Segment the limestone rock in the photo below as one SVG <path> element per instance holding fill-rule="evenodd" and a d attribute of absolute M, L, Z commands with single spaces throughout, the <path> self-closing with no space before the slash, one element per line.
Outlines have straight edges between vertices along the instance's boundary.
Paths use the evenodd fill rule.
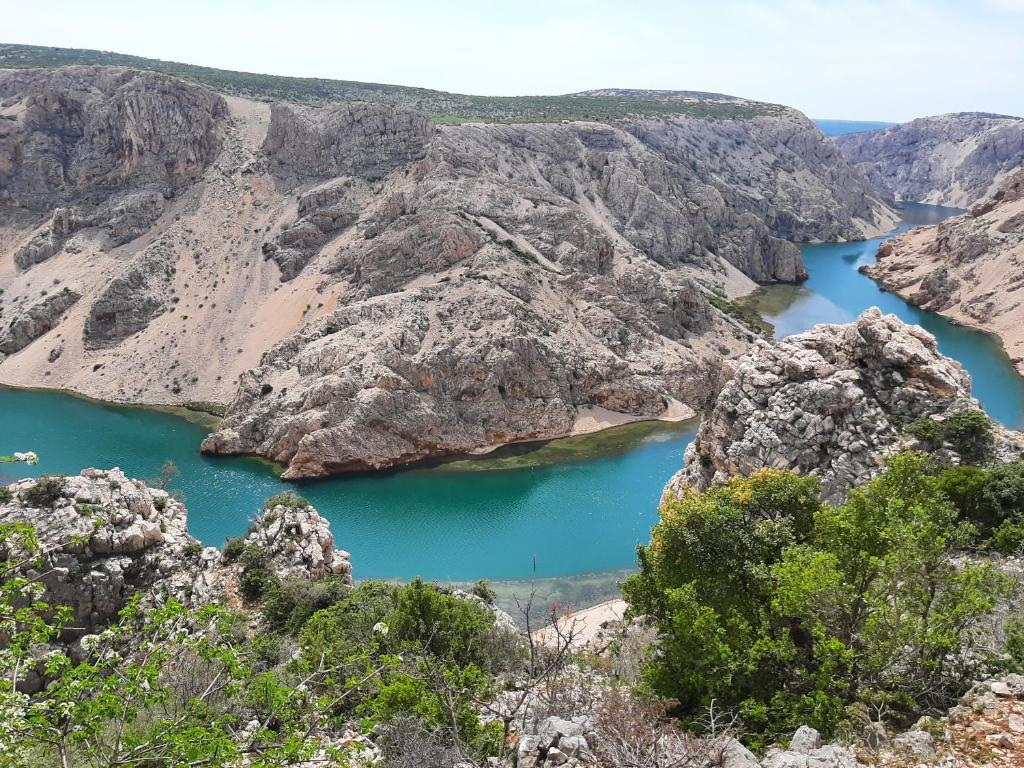
<path fill-rule="evenodd" d="M 47 332 L 56 327 L 62 315 L 82 297 L 77 292 L 65 287 L 59 291 L 51 294 L 17 315 L 11 320 L 6 330 L 0 337 L 0 355 L 10 355 L 19 351 Z"/>
<path fill-rule="evenodd" d="M 185 550 L 195 541 L 188 535 L 186 509 L 164 491 L 148 488 L 141 481 L 129 479 L 120 469 L 104 470 L 86 469 L 79 475 L 52 481 L 52 492 L 43 495 L 39 480 L 24 480 L 9 486 L 14 498 L 0 507 L 0 522 L 25 522 L 34 526 L 46 561 L 42 566 L 30 566 L 28 573 L 39 576 L 45 588 L 45 598 L 50 604 L 70 606 L 74 614 L 73 629 L 64 630 L 64 640 L 71 640 L 102 627 L 115 618 L 129 596 L 152 589 L 178 570 L 187 567 L 190 559 Z"/>
<path fill-rule="evenodd" d="M 64 200 L 99 197 L 132 186 L 150 184 L 174 188 L 192 181 L 215 156 L 219 148 L 216 127 L 227 111 L 223 98 L 209 90 L 166 75 L 117 67 L 78 66 L 53 69 L 9 69 L 0 76 L 0 96 L 13 119 L 0 122 L 0 197 L 39 210 Z"/>
<path fill-rule="evenodd" d="M 849 161 L 879 187 L 889 190 L 899 199 L 937 204 L 967 207 L 991 192 L 995 183 L 1004 175 L 1024 164 L 1024 119 L 983 113 L 954 113 L 918 119 L 883 130 L 849 134 L 834 139 Z"/>
<path fill-rule="evenodd" d="M 352 567 L 349 553 L 334 549 L 334 540 L 329 521 L 319 515 L 313 506 L 296 507 L 290 504 L 277 504 L 265 510 L 254 521 L 244 540 L 246 544 L 262 547 L 267 555 L 266 563 L 270 570 L 283 577 L 297 577 L 307 580 L 316 580 L 332 575 L 342 576 L 351 584 Z"/>
<path fill-rule="evenodd" d="M 885 289 L 896 293 L 917 306 L 940 313 L 956 322 L 975 327 L 997 335 L 1020 371 L 1024 375 L 1024 332 L 1020 320 L 1024 306 L 1021 295 L 1024 284 L 1024 168 L 999 180 L 994 191 L 965 214 L 945 220 L 936 225 L 912 230 L 888 241 L 880 247 L 876 263 L 863 269 Z"/>
<path fill-rule="evenodd" d="M 434 123 L 423 113 L 387 105 L 363 103 L 346 103 L 327 107 L 306 107 L 284 104 L 273 104 L 270 126 L 263 148 L 270 159 L 272 168 L 285 175 L 316 177 L 358 176 L 370 179 L 381 178 L 393 169 L 420 158 L 434 131 Z"/>
<path fill-rule="evenodd" d="M 739 360 L 685 455 L 685 468 L 670 481 L 665 495 L 680 493 L 685 485 L 702 490 L 733 475 L 747 475 L 765 466 L 819 476 L 825 499 L 840 500 L 848 487 L 870 478 L 882 465 L 887 454 L 900 445 L 902 426 L 921 416 L 941 418 L 960 409 L 979 407 L 971 398 L 970 377 L 957 362 L 939 354 L 934 337 L 925 331 L 871 307 L 849 325 L 819 325 L 806 332 L 786 338 L 774 344 L 763 343 Z"/>

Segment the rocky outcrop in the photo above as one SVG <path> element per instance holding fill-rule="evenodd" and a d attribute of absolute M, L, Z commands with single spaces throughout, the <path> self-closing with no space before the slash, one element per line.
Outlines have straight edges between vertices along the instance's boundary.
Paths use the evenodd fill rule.
<path fill-rule="evenodd" d="M 0 357 L 16 353 L 38 338 L 54 328 L 59 322 L 63 314 L 81 298 L 80 294 L 68 288 L 65 288 L 48 296 L 17 314 L 10 322 L 6 330 L 0 337 Z"/>
<path fill-rule="evenodd" d="M 322 178 L 327 177 L 356 176 L 368 179 L 380 179 L 394 169 L 421 158 L 435 130 L 432 119 L 419 112 L 387 105 L 356 102 L 318 108 L 276 103 L 272 106 L 270 126 L 262 148 L 270 159 L 272 169 L 285 176 Z"/>
<path fill-rule="evenodd" d="M 862 270 L 887 290 L 895 292 L 917 306 L 940 313 L 956 322 L 982 329 L 998 336 L 1018 369 L 1024 374 L 1024 329 L 1021 324 L 1024 290 L 1024 170 L 1019 170 L 1004 179 L 993 193 L 964 214 L 930 227 L 916 229 L 885 242 L 879 249 L 876 263 Z"/>
<path fill-rule="evenodd" d="M 125 273 L 113 279 L 92 305 L 83 330 L 83 338 L 85 346 L 92 349 L 108 347 L 146 328 L 155 316 L 164 311 L 170 298 L 168 290 L 174 269 L 166 241 L 156 241 L 144 251 L 138 261 Z"/>
<path fill-rule="evenodd" d="M 77 476 L 47 476 L 15 482 L 0 499 L 0 524 L 25 523 L 35 528 L 40 556 L 26 557 L 16 537 L 0 544 L 0 561 L 20 563 L 19 570 L 42 585 L 41 599 L 53 607 L 67 606 L 73 617 L 62 632 L 59 641 L 74 657 L 84 636 L 95 633 L 115 621 L 131 596 L 141 596 L 144 602 L 157 603 L 171 596 L 190 606 L 237 601 L 238 564 L 211 547 L 205 548 L 188 533 L 186 508 L 165 490 L 148 487 L 118 470 L 85 469 Z M 313 507 L 290 496 L 268 508 L 253 521 L 245 537 L 244 544 L 262 547 L 266 555 L 264 566 L 277 576 L 313 580 L 336 575 L 351 585 L 352 568 L 349 553 L 335 549 L 330 525 Z M 39 687 L 42 677 L 29 678 L 28 687 Z"/>
<path fill-rule="evenodd" d="M 19 268 L 26 269 L 44 261 L 62 250 L 71 236 L 81 230 L 93 227 L 100 227 L 106 235 L 105 248 L 117 247 L 135 239 L 147 231 L 159 217 L 164 207 L 164 199 L 161 193 L 150 190 L 118 195 L 97 207 L 82 206 L 57 208 L 48 221 L 29 241 L 15 252 L 14 261 Z"/>
<path fill-rule="evenodd" d="M 35 526 L 44 563 L 29 563 L 25 574 L 38 577 L 43 585 L 47 603 L 71 607 L 74 619 L 63 635 L 67 642 L 103 627 L 116 617 L 130 595 L 148 592 L 194 560 L 187 552 L 196 547 L 187 530 L 187 510 L 165 491 L 146 487 L 142 482 L 127 478 L 122 471 L 87 469 L 77 476 L 24 480 L 8 487 L 14 497 L 0 506 L 0 523 L 21 522 Z M 15 553 L 3 553 L 3 559 L 11 559 Z"/>
<path fill-rule="evenodd" d="M 1024 164 L 1024 119 L 983 113 L 954 113 L 917 119 L 888 129 L 843 135 L 834 139 L 848 160 L 879 188 L 888 190 L 899 199 L 963 207 L 967 207 L 991 192 L 1002 177 Z"/>
<path fill-rule="evenodd" d="M 685 467 L 667 484 L 666 495 L 681 493 L 685 487 L 701 490 L 735 475 L 746 475 L 765 467 L 791 470 L 820 477 L 824 499 L 839 500 L 848 488 L 869 478 L 881 467 L 887 454 L 901 446 L 903 427 L 921 416 L 941 419 L 958 410 L 979 407 L 971 397 L 970 377 L 957 362 L 939 354 L 933 335 L 871 307 L 852 325 L 821 325 L 773 344 L 761 343 L 737 362 L 709 414 L 704 418 L 685 458 Z"/>
<path fill-rule="evenodd" d="M 209 90 L 165 75 L 115 67 L 68 67 L 56 69 L 5 70 L 0 77 L 0 200 L 43 211 L 65 201 L 87 199 L 97 202 L 127 187 L 149 185 L 172 189 L 193 181 L 214 158 L 220 147 L 215 126 L 226 114 L 225 99 Z"/>
<path fill-rule="evenodd" d="M 265 565 L 278 576 L 308 579 L 319 579 L 329 576 L 342 576 L 350 584 L 352 569 L 349 552 L 334 549 L 334 538 L 328 521 L 319 515 L 313 506 L 299 505 L 289 499 L 284 499 L 282 503 L 276 503 L 266 508 L 253 522 L 243 541 L 245 546 L 261 547 L 265 555 Z"/>

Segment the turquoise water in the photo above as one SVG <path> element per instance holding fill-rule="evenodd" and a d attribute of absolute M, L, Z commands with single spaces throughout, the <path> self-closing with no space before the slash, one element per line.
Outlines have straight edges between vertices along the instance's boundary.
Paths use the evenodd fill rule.
<path fill-rule="evenodd" d="M 974 393 L 989 413 L 1006 425 L 1015 428 L 1024 427 L 1024 378 L 1020 377 L 996 338 L 987 334 L 951 323 L 939 315 L 914 308 L 894 294 L 882 291 L 873 280 L 857 271 L 860 266 L 874 263 L 878 246 L 886 237 L 866 241 L 841 244 L 817 244 L 803 246 L 802 252 L 810 277 L 801 286 L 771 286 L 761 290 L 752 302 L 764 318 L 775 325 L 777 338 L 805 330 L 820 322 L 840 323 L 852 321 L 866 307 L 877 306 L 887 313 L 894 313 L 907 322 L 918 324 L 936 336 L 940 351 L 960 361 L 972 375 Z M 953 208 L 907 203 L 903 209 L 904 220 L 897 232 L 919 225 L 932 223 L 962 211 Z"/>
<path fill-rule="evenodd" d="M 822 119 L 814 119 L 812 122 L 818 127 L 821 132 L 827 136 L 838 136 L 853 133 L 877 130 L 882 129 L 896 125 L 897 123 L 877 121 L 857 121 Z"/>
<path fill-rule="evenodd" d="M 108 406 L 57 393 L 0 389 L 0 452 L 34 450 L 41 456 L 38 466 L 0 465 L 8 480 L 30 474 L 75 473 L 85 466 L 120 466 L 130 477 L 155 478 L 164 459 L 175 461 L 181 473 L 170 487 L 184 494 L 191 532 L 205 543 L 220 545 L 226 536 L 240 534 L 266 497 L 287 489 L 296 489 L 330 519 L 338 546 L 351 551 L 357 578 L 507 579 L 532 575 L 551 576 L 633 566 L 636 543 L 648 541 L 663 484 L 678 467 L 696 425 L 636 425 L 589 438 L 573 438 L 547 446 L 515 446 L 491 459 L 471 463 L 477 467 L 529 464 L 535 454 L 540 466 L 482 471 L 441 467 L 334 479 L 295 487 L 278 481 L 265 464 L 244 458 L 211 458 L 197 452 L 206 429 L 179 417 L 143 409 Z M 593 444 L 600 445 L 602 456 L 589 458 Z"/>
<path fill-rule="evenodd" d="M 485 459 L 458 461 L 435 467 L 334 479 L 298 487 L 331 522 L 339 546 L 352 551 L 357 578 L 504 579 L 608 571 L 633 566 L 636 543 L 648 541 L 663 484 L 681 465 L 683 452 L 696 427 L 693 423 L 672 425 L 637 424 L 592 436 L 509 447 Z M 42 459 L 36 467 L 0 465 L 4 479 L 50 472 L 74 473 L 87 466 L 119 466 L 133 477 L 155 478 L 163 461 L 172 459 L 181 471 L 170 487 L 182 493 L 188 506 L 191 532 L 207 544 L 220 545 L 226 536 L 240 534 L 266 497 L 294 486 L 281 483 L 266 464 L 249 459 L 204 457 L 197 450 L 206 429 L 178 416 L 148 410 L 104 405 L 57 393 L 0 389 L 0 452 L 35 450 Z M 863 243 L 805 246 L 804 254 L 811 277 L 804 286 L 774 286 L 756 298 L 781 335 L 803 330 L 817 322 L 841 322 L 853 319 L 865 306 L 878 305 L 936 333 L 944 352 L 962 360 L 974 376 L 977 393 L 994 414 L 1008 424 L 1024 424 L 1024 384 L 993 339 L 912 308 L 893 295 L 883 293 L 856 268 L 872 260 L 881 238 Z M 956 212 L 929 206 L 907 206 L 908 223 L 924 223 Z"/>

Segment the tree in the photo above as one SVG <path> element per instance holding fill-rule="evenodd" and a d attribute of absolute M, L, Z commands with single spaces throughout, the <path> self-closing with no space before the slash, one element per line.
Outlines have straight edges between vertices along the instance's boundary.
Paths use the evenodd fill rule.
<path fill-rule="evenodd" d="M 841 507 L 818 504 L 814 482 L 787 472 L 762 471 L 701 493 L 690 492 L 664 505 L 649 547 L 640 549 L 640 571 L 623 586 L 633 614 L 645 616 L 658 630 L 657 649 L 646 666 L 645 682 L 654 692 L 679 700 L 679 714 L 692 718 L 712 704 L 738 708 L 748 731 L 770 739 L 805 722 L 833 734 L 846 717 L 847 706 L 858 702 L 908 717 L 945 708 L 972 680 L 994 669 L 999 660 L 976 643 L 983 620 L 1012 586 L 987 565 L 957 564 L 954 558 L 975 537 L 973 526 L 957 520 L 957 510 L 944 494 L 926 459 L 914 453 L 896 456 L 877 479 L 852 493 Z"/>

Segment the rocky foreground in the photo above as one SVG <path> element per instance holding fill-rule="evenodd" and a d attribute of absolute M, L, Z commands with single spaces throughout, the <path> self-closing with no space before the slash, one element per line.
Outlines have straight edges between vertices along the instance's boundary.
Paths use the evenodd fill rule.
<path fill-rule="evenodd" d="M 995 190 L 996 185 L 1024 163 L 1024 118 L 981 113 L 953 113 L 917 119 L 883 130 L 849 134 L 834 139 L 847 159 L 879 189 L 887 190 L 900 200 L 961 207 L 968 207 Z"/>
<path fill-rule="evenodd" d="M 248 101 L 154 72 L 95 66 L 0 71 L 0 381 L 10 385 L 63 387 L 107 400 L 155 403 L 215 402 L 229 406 L 224 428 L 205 445 L 208 452 L 261 454 L 287 465 L 288 477 L 309 477 L 572 432 L 582 409 L 606 409 L 632 419 L 691 414 L 705 405 L 723 359 L 745 348 L 753 337 L 719 296 L 750 290 L 756 281 L 797 281 L 805 275 L 795 241 L 857 238 L 886 229 L 895 215 L 804 116 L 787 108 L 714 95 L 624 92 L 616 97 L 659 106 L 657 114 L 589 122 L 437 125 L 427 113 L 392 103 L 344 102 L 316 106 Z"/>
<path fill-rule="evenodd" d="M 710 413 L 703 419 L 693 443 L 687 449 L 684 468 L 669 481 L 665 494 L 679 494 L 687 487 L 703 490 L 734 475 L 748 475 L 760 468 L 788 469 L 820 478 L 823 498 L 834 501 L 843 498 L 847 489 L 876 475 L 889 454 L 914 445 L 903 430 L 914 420 L 925 417 L 941 423 L 959 411 L 981 408 L 971 395 L 971 378 L 958 362 L 941 354 L 932 334 L 871 307 L 854 324 L 820 325 L 772 344 L 762 342 L 735 363 Z M 996 452 L 1007 460 L 1024 452 L 1024 436 L 997 428 Z"/>
<path fill-rule="evenodd" d="M 23 563 L 27 577 L 38 579 L 50 604 L 70 607 L 73 616 L 60 638 L 75 654 L 83 637 L 98 632 L 115 620 L 130 598 L 137 595 L 153 604 L 172 596 L 184 604 L 198 606 L 213 602 L 237 603 L 238 566 L 214 547 L 204 547 L 188 533 L 186 508 L 165 490 L 151 487 L 116 470 L 87 469 L 75 476 L 23 480 L 6 487 L 7 493 L 0 497 L 0 524 L 27 523 L 36 529 L 42 558 Z M 339 576 L 351 583 L 351 566 L 349 553 L 335 549 L 330 524 L 311 507 L 274 503 L 255 519 L 243 541 L 264 548 L 269 569 L 278 575 L 310 579 Z M 0 561 L 19 563 L 19 553 L 0 544 Z"/>
<path fill-rule="evenodd" d="M 997 335 L 1018 369 L 1024 374 L 1024 330 L 1020 321 L 1024 315 L 1021 291 L 1024 287 L 1024 170 L 1018 170 L 1002 180 L 995 191 L 965 214 L 929 227 L 919 228 L 887 241 L 879 249 L 876 263 L 863 269 L 884 288 L 896 293 L 914 305 L 939 313 L 953 320 Z"/>

